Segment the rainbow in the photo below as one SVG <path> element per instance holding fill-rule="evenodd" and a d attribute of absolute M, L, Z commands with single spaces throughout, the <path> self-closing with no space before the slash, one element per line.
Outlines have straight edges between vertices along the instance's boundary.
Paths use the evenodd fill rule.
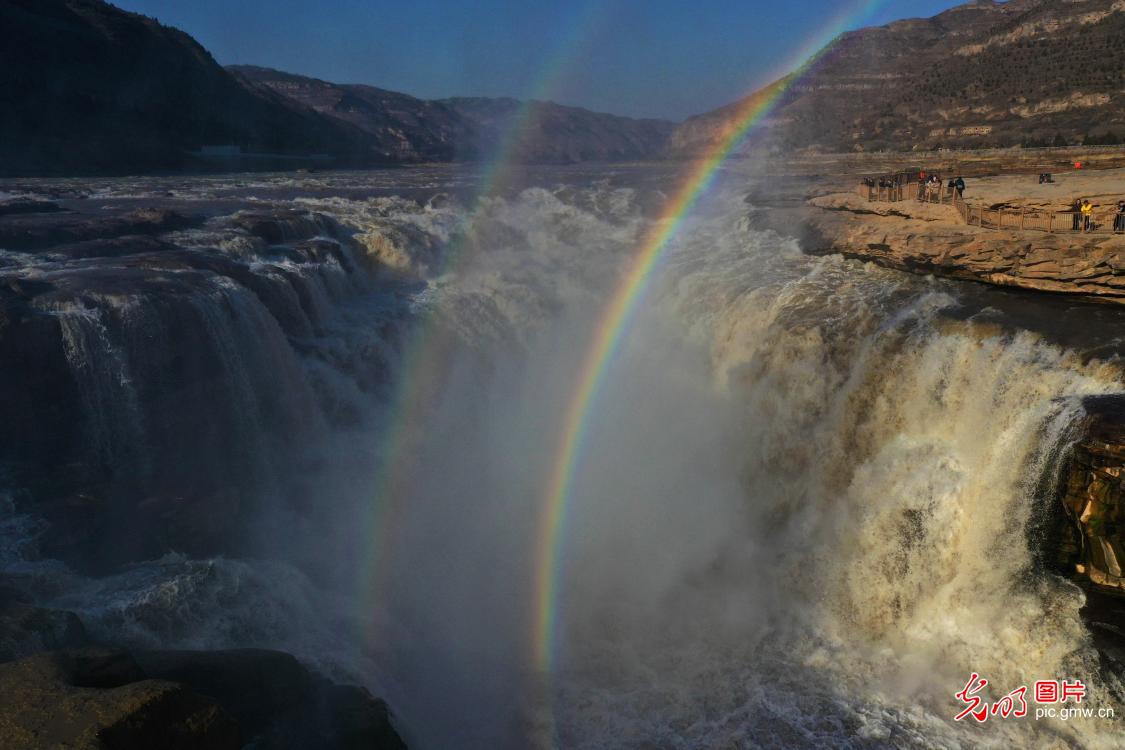
<path fill-rule="evenodd" d="M 533 658 L 546 680 L 553 671 L 559 608 L 559 591 L 563 573 L 561 554 L 573 486 L 597 393 L 623 340 L 625 332 L 661 258 L 686 217 L 712 183 L 723 164 L 748 133 L 768 115 L 784 93 L 809 72 L 843 32 L 861 23 L 889 0 L 866 0 L 848 7 L 808 43 L 786 69 L 792 71 L 740 102 L 737 110 L 703 157 L 692 163 L 685 172 L 680 185 L 667 202 L 650 230 L 643 236 L 634 259 L 627 268 L 597 324 L 593 339 L 584 357 L 575 388 L 566 411 L 563 428 L 551 470 L 537 532 L 537 563 L 533 614 Z"/>
<path fill-rule="evenodd" d="M 358 610 L 364 615 L 358 623 L 368 641 L 377 638 L 377 621 L 367 617 L 377 609 L 379 597 L 386 590 L 393 552 L 394 534 L 402 508 L 399 500 L 408 490 L 418 436 L 413 428 L 420 422 L 418 418 L 440 388 L 451 346 L 448 336 L 429 321 L 420 321 L 404 345 L 399 371 L 399 387 L 391 400 L 373 484 L 369 491 L 372 501 L 365 509 L 367 517 L 359 520 L 370 543 L 356 579 Z M 604 19 L 607 6 L 595 0 L 589 0 L 554 47 L 517 111 L 511 119 L 497 147 L 481 170 L 478 183 L 465 214 L 452 233 L 455 238 L 468 236 L 487 207 L 489 199 L 501 190 L 518 155 L 518 149 L 536 125 L 537 104 L 549 99 L 565 80 L 570 65 L 593 40 Z M 454 271 L 467 260 L 464 244 L 455 243 L 446 251 L 442 266 L 432 274 L 438 278 Z"/>

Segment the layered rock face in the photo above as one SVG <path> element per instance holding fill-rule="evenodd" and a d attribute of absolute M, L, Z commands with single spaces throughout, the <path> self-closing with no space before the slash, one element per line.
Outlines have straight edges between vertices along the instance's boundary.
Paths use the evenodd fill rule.
<path fill-rule="evenodd" d="M 1069 524 L 1060 549 L 1062 556 L 1069 559 L 1073 572 L 1108 590 L 1125 591 L 1125 479 L 1125 405 L 1119 397 L 1087 399 L 1087 417 L 1084 437 L 1074 449 L 1068 470 L 1062 501 Z"/>
<path fill-rule="evenodd" d="M 812 148 L 834 151 L 1030 145 L 1047 145 L 1059 137 L 1070 143 L 1109 134 L 1125 138 L 1125 5 L 1119 0 L 1011 0 L 1007 2 L 976 0 L 927 19 L 908 20 L 842 34 L 810 68 L 781 83 L 785 93 L 750 144 L 786 150 Z M 669 142 L 669 153 L 682 156 L 700 153 L 716 141 L 741 106 L 737 103 L 684 121 Z"/>
<path fill-rule="evenodd" d="M 801 231 L 805 251 L 812 253 L 837 253 L 901 270 L 989 283 L 1003 286 L 1059 293 L 1114 302 L 1125 302 L 1125 237 L 1117 235 L 994 230 L 965 225 L 952 207 L 921 204 L 915 202 L 873 203 L 851 193 L 838 193 L 811 199 L 799 216 L 791 217 L 794 231 Z"/>

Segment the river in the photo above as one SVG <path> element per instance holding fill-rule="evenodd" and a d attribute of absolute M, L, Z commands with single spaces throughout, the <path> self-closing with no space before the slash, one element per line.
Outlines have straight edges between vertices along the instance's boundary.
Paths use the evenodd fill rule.
<path fill-rule="evenodd" d="M 387 699 L 411 748 L 1117 747 L 1118 724 L 1097 718 L 952 720 L 965 704 L 953 697 L 975 672 L 988 677 L 991 700 L 1038 679 L 1082 679 L 1088 706 L 1123 710 L 1120 678 L 1105 668 L 1080 615 L 1087 593 L 1040 563 L 1035 534 L 1087 395 L 1122 392 L 1117 313 L 803 254 L 796 240 L 757 227 L 746 177 L 724 176 L 681 222 L 642 290 L 619 347 L 598 380 L 552 554 L 539 533 L 584 358 L 619 279 L 676 186 L 675 166 L 538 168 L 501 180 L 475 169 L 439 167 L 352 173 L 4 181 L 3 194 L 47 198 L 83 215 L 113 215 L 153 204 L 200 218 L 136 252 L 51 251 L 52 243 L 0 251 L 0 276 L 14 291 L 28 356 L 0 362 L 21 403 L 6 442 L 0 564 L 5 583 L 32 593 L 38 604 L 76 611 L 98 639 L 135 648 L 275 647 Z M 549 606 L 546 633 L 535 602 Z"/>

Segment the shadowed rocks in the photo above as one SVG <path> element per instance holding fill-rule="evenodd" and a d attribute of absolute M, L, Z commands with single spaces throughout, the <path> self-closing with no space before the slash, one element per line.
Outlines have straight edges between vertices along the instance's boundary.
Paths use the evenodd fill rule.
<path fill-rule="evenodd" d="M 81 647 L 87 644 L 87 635 L 84 627 L 76 614 L 66 611 L 42 608 L 31 605 L 30 599 L 10 590 L 0 591 L 0 662 L 12 660 L 46 650 Z"/>
<path fill-rule="evenodd" d="M 336 685 L 312 673 L 287 654 L 272 651 L 246 649 L 214 652 L 160 651 L 137 653 L 137 659 L 147 676 L 188 684 L 196 692 L 213 699 L 234 717 L 246 735 L 254 737 L 255 747 L 283 749 L 309 747 L 385 750 L 401 750 L 405 747 L 392 726 L 386 704 L 359 687 Z"/>
<path fill-rule="evenodd" d="M 0 216 L 6 216 L 19 214 L 46 213 L 56 212 L 61 210 L 60 206 L 56 203 L 52 201 L 39 200 L 23 198 L 15 198 L 17 199 L 0 200 Z"/>
<path fill-rule="evenodd" d="M 0 249 L 23 251 L 39 251 L 49 248 L 134 235 L 152 235 L 197 226 L 202 223 L 202 217 L 187 217 L 168 209 L 158 208 L 143 208 L 118 215 L 106 215 L 35 213 L 6 216 L 0 223 Z M 72 249 L 67 257 L 91 257 L 97 253 L 89 249 L 84 253 Z M 67 250 L 55 251 L 67 255 Z"/>
<path fill-rule="evenodd" d="M 405 750 L 405 746 L 393 726 L 386 705 L 361 688 L 334 684 L 312 673 L 287 654 L 265 650 L 144 652 L 133 655 L 121 650 L 89 647 L 40 653 L 0 665 L 0 746 L 25 749 L 66 747 L 96 750 L 149 750 L 156 747 L 189 750 L 233 750 L 247 746 L 269 750 L 301 750 L 314 747 L 329 750 Z"/>
<path fill-rule="evenodd" d="M 10 484 L 23 489 L 18 506 L 48 521 L 39 550 L 85 571 L 110 569 L 121 563 L 158 557 L 171 549 L 195 555 L 233 553 L 264 502 L 290 503 L 283 493 L 270 491 L 278 477 L 303 470 L 302 436 L 315 444 L 326 417 L 299 361 L 299 352 L 322 330 L 331 306 L 364 288 L 375 263 L 360 254 L 348 231 L 324 215 L 299 210 L 258 209 L 212 219 L 199 236 L 237 250 L 179 244 L 205 221 L 158 205 L 125 211 L 82 206 L 82 210 L 0 215 L 0 249 L 15 250 L 0 269 L 0 407 L 0 452 Z"/>
<path fill-rule="evenodd" d="M 42 653 L 0 667 L 0 745 L 29 749 L 66 747 L 93 750 L 112 748 L 123 750 L 145 750 L 156 747 L 187 750 L 235 750 L 243 745 L 237 724 L 212 700 L 201 697 L 182 685 L 165 681 L 147 679 L 138 665 L 126 654 L 101 649 Z"/>

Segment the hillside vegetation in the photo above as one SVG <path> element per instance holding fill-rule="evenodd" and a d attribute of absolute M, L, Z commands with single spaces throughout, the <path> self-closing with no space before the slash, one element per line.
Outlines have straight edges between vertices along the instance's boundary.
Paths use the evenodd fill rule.
<path fill-rule="evenodd" d="M 1115 142 L 1125 138 L 1125 0 L 1013 0 L 1003 3 L 981 0 L 957 7 L 929 19 L 911 19 L 843 34 L 806 70 L 796 74 L 772 114 L 749 140 L 748 145 L 783 151 L 813 148 L 827 151 L 968 148 Z M 739 108 L 737 103 L 690 119 L 678 128 L 669 143 L 669 153 L 681 157 L 702 151 L 718 137 Z"/>

